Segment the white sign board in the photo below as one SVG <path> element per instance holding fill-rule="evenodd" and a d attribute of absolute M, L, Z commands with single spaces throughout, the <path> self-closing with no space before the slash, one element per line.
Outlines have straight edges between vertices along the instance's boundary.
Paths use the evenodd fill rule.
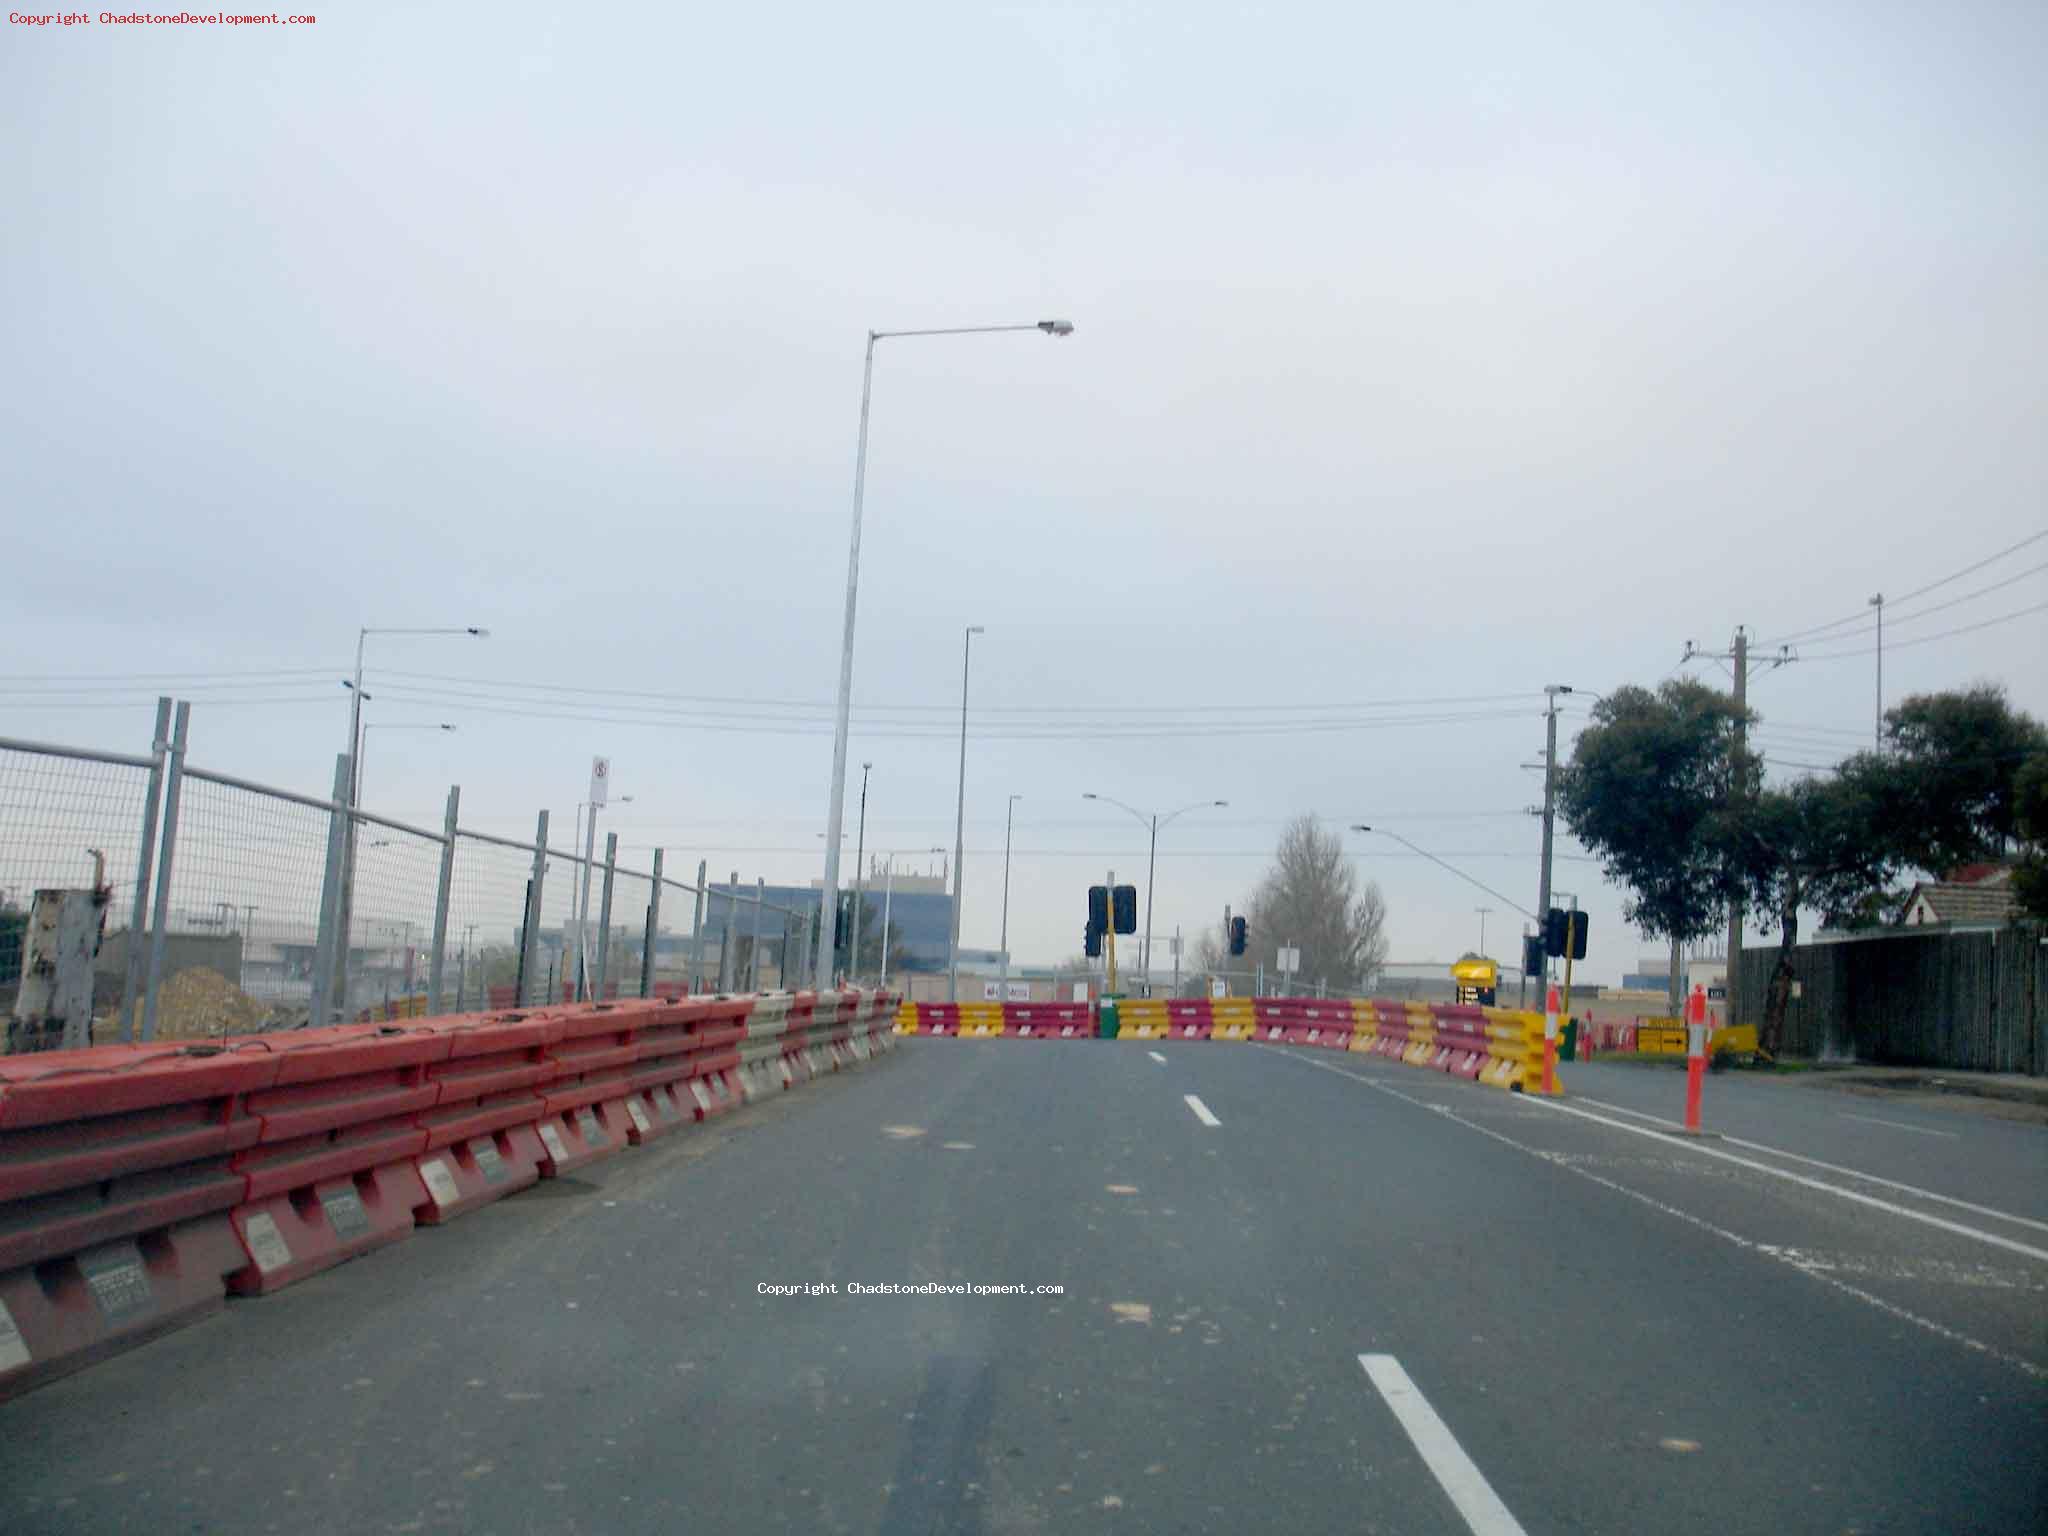
<path fill-rule="evenodd" d="M 1216 979 L 1211 981 L 1211 999 L 1221 999 L 1227 997 L 1227 983 L 1221 979 Z"/>
<path fill-rule="evenodd" d="M 1282 947 L 1277 952 L 1276 971 L 1285 974 L 1299 973 L 1300 965 L 1300 953 L 1298 947 Z"/>
<path fill-rule="evenodd" d="M 991 980 L 983 983 L 983 996 L 985 1001 L 999 1001 L 1001 996 L 999 983 Z"/>
<path fill-rule="evenodd" d="M 1008 983 L 1006 996 L 1008 1001 L 1028 1002 L 1030 998 L 1030 986 L 1028 982 L 1018 982 L 1014 981 Z"/>
<path fill-rule="evenodd" d="M 609 758 L 598 756 L 593 758 L 591 774 L 590 789 L 588 800 L 591 805 L 602 807 L 608 803 L 607 797 L 609 773 Z"/>
<path fill-rule="evenodd" d="M 1071 1001 L 1075 1003 L 1086 1003 L 1089 998 L 1089 984 L 1083 981 L 1072 983 Z"/>

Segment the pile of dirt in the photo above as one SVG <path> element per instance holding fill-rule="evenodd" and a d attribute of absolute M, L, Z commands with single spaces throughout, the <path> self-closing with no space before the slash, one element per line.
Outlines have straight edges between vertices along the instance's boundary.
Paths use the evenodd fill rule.
<path fill-rule="evenodd" d="M 195 967 L 178 972 L 159 987 L 156 1039 L 185 1040 L 258 1033 L 278 1026 L 272 1006 L 246 994 L 219 973 L 206 967 Z M 112 1017 L 95 1022 L 96 1044 L 118 1039 L 118 1021 Z M 136 1024 L 139 1039 L 139 1003 Z"/>

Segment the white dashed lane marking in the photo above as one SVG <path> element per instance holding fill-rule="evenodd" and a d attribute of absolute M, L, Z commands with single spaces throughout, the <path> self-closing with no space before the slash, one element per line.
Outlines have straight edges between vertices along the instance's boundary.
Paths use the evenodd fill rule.
<path fill-rule="evenodd" d="M 1359 1362 L 1474 1536 L 1525 1536 L 1524 1530 L 1393 1355 L 1359 1354 Z"/>
<path fill-rule="evenodd" d="M 1220 1127 L 1220 1122 L 1198 1096 L 1192 1094 L 1184 1095 L 1185 1102 L 1200 1122 L 1207 1127 Z"/>

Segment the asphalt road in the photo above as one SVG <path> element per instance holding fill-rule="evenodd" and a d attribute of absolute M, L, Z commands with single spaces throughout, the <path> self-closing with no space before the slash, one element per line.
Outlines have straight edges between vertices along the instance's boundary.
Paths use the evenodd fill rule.
<path fill-rule="evenodd" d="M 0 1407 L 0 1530 L 35 1531 L 1178 1531 L 1848 1533 L 2040 1530 L 2048 1495 L 2048 1228 L 1720 1142 L 1686 1143 L 1576 1093 L 1563 1109 L 1373 1058 L 1251 1045 L 911 1040 L 896 1055 L 518 1197 Z M 849 1282 L 1061 1285 L 1062 1295 L 848 1295 Z M 839 1295 L 761 1295 L 761 1285 L 837 1284 Z"/>

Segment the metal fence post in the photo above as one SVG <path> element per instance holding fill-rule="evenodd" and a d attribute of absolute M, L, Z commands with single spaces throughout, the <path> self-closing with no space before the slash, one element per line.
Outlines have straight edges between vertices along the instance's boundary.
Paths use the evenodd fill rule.
<path fill-rule="evenodd" d="M 443 846 L 438 879 L 429 974 L 428 1012 L 435 1015 L 441 1014 L 444 995 L 445 951 L 452 884 L 460 790 L 458 786 L 451 786 L 447 801 L 443 833 Z"/>
<path fill-rule="evenodd" d="M 118 1036 L 123 1044 L 132 1041 L 137 1025 L 136 1011 L 145 972 L 143 944 L 148 931 L 150 887 L 159 817 L 159 810 L 172 713 L 172 700 L 166 696 L 159 696 L 152 748 L 153 765 L 149 774 L 130 925 Z"/>
<path fill-rule="evenodd" d="M 345 946 L 346 936 L 338 934 L 339 911 L 347 789 L 352 765 L 347 753 L 336 756 L 335 781 L 316 942 L 308 1023 L 318 1026 L 330 1023 L 338 945 Z"/>
<path fill-rule="evenodd" d="M 757 877 L 754 921 L 751 941 L 748 977 L 748 992 L 757 992 L 760 972 L 760 944 L 765 884 L 764 877 Z"/>
<path fill-rule="evenodd" d="M 611 918 L 616 868 L 617 832 L 608 832 L 605 852 L 605 861 L 600 910 L 600 922 L 592 999 L 602 1001 L 606 996 Z"/>
<path fill-rule="evenodd" d="M 652 996 L 655 964 L 655 952 L 663 877 L 663 850 L 658 847 L 654 851 L 650 900 L 646 911 L 641 972 L 640 995 L 643 999 Z"/>
<path fill-rule="evenodd" d="M 150 953 L 146 973 L 141 1038 L 145 1041 L 153 1040 L 158 1013 L 158 993 L 167 946 L 170 893 L 190 710 L 189 701 L 180 701 L 176 704 L 174 733 L 171 743 L 162 817 L 162 835 L 150 939 Z"/>
<path fill-rule="evenodd" d="M 707 879 L 708 861 L 700 859 L 696 882 L 697 887 L 692 929 L 691 950 L 689 965 L 688 990 L 693 994 L 697 991 L 702 968 L 702 932 L 707 903 Z"/>
<path fill-rule="evenodd" d="M 738 889 L 739 871 L 733 870 L 729 881 L 725 919 L 721 943 L 718 990 L 722 993 L 731 993 L 735 987 L 735 942 L 736 906 L 734 895 Z"/>
<path fill-rule="evenodd" d="M 533 871 L 530 882 L 521 954 L 521 995 L 517 1000 L 523 1007 L 528 1001 L 525 993 L 528 984 L 537 977 L 538 946 L 543 884 L 547 861 L 548 812 L 542 809 L 538 816 Z"/>

